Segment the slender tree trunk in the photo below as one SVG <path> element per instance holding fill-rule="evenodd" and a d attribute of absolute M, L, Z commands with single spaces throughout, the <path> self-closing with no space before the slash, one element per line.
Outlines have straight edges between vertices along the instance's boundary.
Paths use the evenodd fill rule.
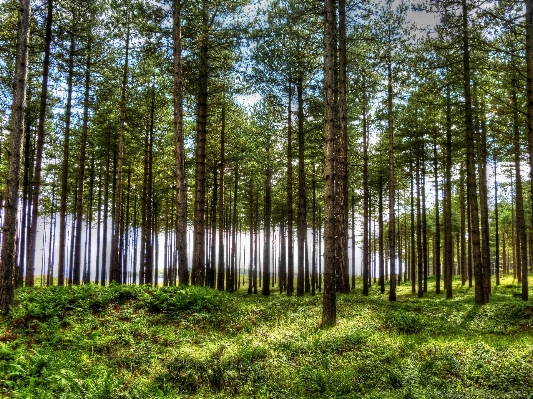
<path fill-rule="evenodd" d="M 417 253 L 417 266 L 418 288 L 418 297 L 422 298 L 424 294 L 423 287 L 423 265 L 424 261 L 423 257 L 422 238 L 422 222 L 421 207 L 422 209 L 421 200 L 421 194 L 420 190 L 421 186 L 421 176 L 420 165 L 421 161 L 420 156 L 420 143 L 418 143 L 417 146 L 416 174 L 417 187 L 416 191 L 417 207 L 417 241 L 416 245 Z"/>
<path fill-rule="evenodd" d="M 423 286 L 424 292 L 427 292 L 427 284 L 429 264 L 428 248 L 427 229 L 427 221 L 426 198 L 425 184 L 426 171 L 425 148 L 424 141 L 422 144 L 422 167 L 421 171 L 422 183 L 422 194 L 421 198 L 422 204 L 422 231 L 423 253 L 423 261 L 424 265 L 423 272 L 424 272 L 423 279 Z"/>
<path fill-rule="evenodd" d="M 500 285 L 500 250 L 499 245 L 500 247 L 499 230 L 499 221 L 498 198 L 498 194 L 497 173 L 496 175 L 497 167 L 497 163 L 495 158 L 494 160 L 494 208 L 495 230 L 495 263 L 496 285 Z"/>
<path fill-rule="evenodd" d="M 231 257 L 231 264 L 230 285 L 231 289 L 230 292 L 233 292 L 235 288 L 235 283 L 237 282 L 236 275 L 236 270 L 237 242 L 236 244 L 237 224 L 238 218 L 237 211 L 238 189 L 238 183 L 239 177 L 238 166 L 235 166 L 234 184 L 233 205 L 233 209 L 232 234 Z"/>
<path fill-rule="evenodd" d="M 325 159 L 324 172 L 324 212 L 325 216 L 324 249 L 324 284 L 322 326 L 327 327 L 336 325 L 336 286 L 335 267 L 336 261 L 335 248 L 337 216 L 335 212 L 335 184 L 337 180 L 337 171 L 335 155 L 336 134 L 335 123 L 335 98 L 334 93 L 335 59 L 335 2 L 331 0 L 324 0 L 324 129 L 324 155 Z"/>
<path fill-rule="evenodd" d="M 17 50 L 15 65 L 15 74 L 13 84 L 13 91 L 11 117 L 10 148 L 8 155 L 8 169 L 6 185 L 6 197 L 0 263 L 0 312 L 6 314 L 14 297 L 13 274 L 17 256 L 16 239 L 18 208 L 18 200 L 20 173 L 20 160 L 23 147 L 24 118 L 26 94 L 26 86 L 28 67 L 28 49 L 29 41 L 31 8 L 29 0 L 19 0 Z"/>
<path fill-rule="evenodd" d="M 127 27 L 125 46 L 125 57 L 121 89 L 120 112 L 118 139 L 117 167 L 116 176 L 116 188 L 114 208 L 114 226 L 112 235 L 111 256 L 111 266 L 110 281 L 113 282 L 121 283 L 121 251 L 119 243 L 123 221 L 121 217 L 123 184 L 123 174 L 125 130 L 126 102 L 126 96 L 128 80 L 129 56 L 130 30 L 129 14 L 126 21 Z"/>
<path fill-rule="evenodd" d="M 389 147 L 388 149 L 389 165 L 389 245 L 390 277 L 390 284 L 389 301 L 396 301 L 396 249 L 395 244 L 396 246 L 395 198 L 394 155 L 394 142 L 393 117 L 392 113 L 393 109 L 392 76 L 392 60 L 389 58 L 388 65 L 388 131 Z"/>
<path fill-rule="evenodd" d="M 266 168 L 265 195 L 264 226 L 265 232 L 264 247 L 263 270 L 263 276 L 262 295 L 266 296 L 270 295 L 270 260 L 271 222 L 271 186 L 272 184 L 271 179 L 270 154 L 268 154 L 269 164 Z"/>
<path fill-rule="evenodd" d="M 83 199 L 85 172 L 88 121 L 89 101 L 90 79 L 91 57 L 91 43 L 89 42 L 85 74 L 85 90 L 84 97 L 82 131 L 80 142 L 80 156 L 78 178 L 78 182 L 76 208 L 76 230 L 75 234 L 74 267 L 73 284 L 80 285 L 81 269 L 81 243 L 83 215 Z"/>
<path fill-rule="evenodd" d="M 516 205 L 516 220 L 517 242 L 517 249 L 519 249 L 516 266 L 518 283 L 521 284 L 524 276 L 527 280 L 527 238 L 524 213 L 523 194 L 522 182 L 520 166 L 521 155 L 518 113 L 517 108 L 518 106 L 515 86 L 513 85 L 512 99 L 514 108 L 513 109 L 514 156 L 515 166 L 515 187 L 516 195 L 515 199 Z M 525 269 L 525 274 L 522 273 L 522 269 Z"/>
<path fill-rule="evenodd" d="M 462 285 L 463 287 L 466 283 L 468 275 L 467 255 L 466 234 L 466 207 L 465 203 L 466 201 L 464 189 L 464 169 L 465 168 L 461 167 L 460 174 L 460 181 L 459 194 L 460 198 L 461 218 L 461 223 L 460 227 L 461 235 L 461 265 Z"/>
<path fill-rule="evenodd" d="M 18 244 L 19 250 L 19 264 L 15 265 L 14 278 L 14 283 L 15 287 L 21 287 L 23 284 L 23 276 L 25 265 L 25 261 L 28 254 L 26 247 L 26 232 L 28 232 L 27 225 L 31 223 L 31 212 L 29 212 L 29 208 L 31 208 L 30 193 L 30 175 L 33 163 L 33 158 L 31 155 L 31 137 L 32 137 L 29 118 L 27 118 L 26 123 L 24 137 L 24 162 L 23 183 L 22 204 L 22 208 L 20 232 L 20 239 Z"/>
<path fill-rule="evenodd" d="M 192 284 L 197 285 L 202 285 L 204 281 L 205 266 L 204 262 L 205 256 L 205 207 L 206 185 L 206 175 L 205 171 L 206 163 L 206 146 L 208 99 L 208 45 L 207 41 L 208 29 L 207 12 L 204 8 L 203 25 L 199 61 L 199 72 L 197 106 L 196 158 L 195 191 L 194 226 L 193 258 L 192 273 Z"/>
<path fill-rule="evenodd" d="M 220 144 L 220 161 L 219 165 L 220 169 L 220 175 L 219 179 L 220 193 L 218 198 L 219 222 L 218 232 L 219 236 L 218 265 L 217 288 L 222 291 L 224 290 L 224 272 L 225 268 L 224 261 L 224 192 L 224 176 L 225 158 L 224 160 L 225 152 L 225 126 L 226 120 L 225 116 L 226 110 L 225 101 L 223 102 L 222 110 Z"/>
<path fill-rule="evenodd" d="M 378 242 L 379 250 L 379 279 L 380 291 L 382 295 L 385 291 L 385 267 L 384 244 L 384 226 L 383 195 L 383 178 L 380 172 L 379 183 L 379 203 L 378 207 L 379 229 L 379 244 Z"/>
<path fill-rule="evenodd" d="M 440 218 L 439 205 L 439 200 L 438 169 L 438 158 L 436 138 L 435 136 L 435 141 L 433 149 L 434 161 L 435 194 L 435 260 L 436 282 L 436 294 L 440 294 L 441 290 L 441 259 L 440 255 L 441 251 Z"/>
<path fill-rule="evenodd" d="M 297 84 L 298 112 L 298 203 L 297 226 L 298 257 L 297 296 L 303 296 L 304 292 L 308 292 L 309 284 L 308 280 L 309 272 L 305 269 L 304 264 L 305 248 L 307 232 L 307 216 L 305 168 L 304 127 L 303 94 L 303 77 L 300 73 Z"/>
<path fill-rule="evenodd" d="M 370 268 L 370 242 L 369 197 L 368 166 L 368 145 L 367 124 L 366 101 L 366 84 L 363 88 L 363 158 L 363 252 L 362 256 L 363 278 L 363 295 L 367 296 L 369 292 Z"/>
<path fill-rule="evenodd" d="M 413 163 L 411 159 L 410 164 L 410 177 L 411 175 L 410 184 L 410 197 L 411 213 L 410 217 L 411 221 L 410 225 L 411 229 L 410 246 L 411 251 L 410 254 L 410 274 L 412 289 L 412 294 L 416 294 L 416 256 L 415 233 L 415 217 L 414 208 L 415 210 L 414 201 L 414 178 Z"/>
<path fill-rule="evenodd" d="M 311 294 L 314 295 L 316 294 L 317 277 L 316 260 L 316 240 L 317 236 L 316 227 L 316 169 L 313 163 L 313 169 L 312 192 L 312 262 L 311 285 Z M 355 275 L 352 277 L 355 278 Z"/>
<path fill-rule="evenodd" d="M 338 237 L 336 241 L 337 245 L 338 271 L 338 292 L 348 293 L 350 289 L 349 278 L 348 251 L 347 245 L 348 241 L 348 138 L 347 85 L 347 55 L 346 32 L 346 0 L 339 0 L 339 84 L 338 88 L 339 92 L 338 104 L 339 120 L 338 157 L 337 161 L 338 175 L 338 186 L 337 190 L 338 194 L 336 200 L 338 208 Z"/>
<path fill-rule="evenodd" d="M 528 144 L 528 148 L 530 172 L 530 198 L 532 206 L 531 218 L 530 222 L 533 228 L 533 0 L 525 0 L 526 6 L 526 50 L 527 80 L 526 78 L 527 96 L 527 106 Z M 528 300 L 528 287 L 527 268 L 525 268 L 524 275 L 525 278 L 522 279 L 522 300 Z"/>
<path fill-rule="evenodd" d="M 466 159 L 468 192 L 470 208 L 471 222 L 471 234 L 473 258 L 473 264 L 475 279 L 475 300 L 476 304 L 484 304 L 488 302 L 488 293 L 485 288 L 484 283 L 485 279 L 484 274 L 484 270 L 481 257 L 479 222 L 478 193 L 477 190 L 475 164 L 475 154 L 474 131 L 472 119 L 472 101 L 471 90 L 469 41 L 467 4 L 466 0 L 462 0 L 463 43 L 464 88 L 465 104 L 466 147 L 467 151 Z"/>
<path fill-rule="evenodd" d="M 178 254 L 178 278 L 180 284 L 188 284 L 189 280 L 189 274 L 187 262 L 187 212 L 186 189 L 185 162 L 184 137 L 183 128 L 183 100 L 181 34 L 181 0 L 173 0 L 173 66 L 174 88 L 174 136 L 175 156 L 176 178 L 176 207 L 177 211 L 176 224 L 176 250 Z"/>

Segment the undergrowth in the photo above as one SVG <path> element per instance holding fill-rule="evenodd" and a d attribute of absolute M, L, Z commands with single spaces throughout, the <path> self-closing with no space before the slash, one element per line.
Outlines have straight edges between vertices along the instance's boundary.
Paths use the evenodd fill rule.
<path fill-rule="evenodd" d="M 507 277 L 500 286 L 494 287 L 489 305 L 474 306 L 473 290 L 454 282 L 454 298 L 450 300 L 430 292 L 422 300 L 413 296 L 408 285 L 399 286 L 398 301 L 392 303 L 373 286 L 368 297 L 361 296 L 359 288 L 349 294 L 338 296 L 338 325 L 329 329 L 320 328 L 321 296 L 289 297 L 277 294 L 267 297 L 248 295 L 242 290 L 232 295 L 201 287 L 94 286 L 27 288 L 17 290 L 15 304 L 8 315 L 0 318 L 0 396 L 8 398 L 385 398 L 533 398 L 533 308 L 531 302 L 524 302 L 514 296 L 521 288 Z"/>

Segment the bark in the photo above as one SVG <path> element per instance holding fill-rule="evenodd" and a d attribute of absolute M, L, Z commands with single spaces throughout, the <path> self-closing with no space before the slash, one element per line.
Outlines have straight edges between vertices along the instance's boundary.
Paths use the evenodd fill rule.
<path fill-rule="evenodd" d="M 384 223 L 383 218 L 384 214 L 383 209 L 383 178 L 380 172 L 379 185 L 379 203 L 378 207 L 379 229 L 379 238 L 378 236 L 379 244 L 378 242 L 379 250 L 379 281 L 378 279 L 381 294 L 385 293 L 385 267 L 384 244 Z"/>
<path fill-rule="evenodd" d="M 465 106 L 466 146 L 467 152 L 466 160 L 467 172 L 467 181 L 471 220 L 471 230 L 472 250 L 475 285 L 475 304 L 482 304 L 488 303 L 488 293 L 485 288 L 484 283 L 485 279 L 484 274 L 484 270 L 481 257 L 479 219 L 478 194 L 476 180 L 474 130 L 472 119 L 472 98 L 471 93 L 470 60 L 467 1 L 462 0 L 463 43 L 464 90 Z"/>
<path fill-rule="evenodd" d="M 207 123 L 208 101 L 208 47 L 207 38 L 208 32 L 207 10 L 204 9 L 202 38 L 200 47 L 199 64 L 197 107 L 196 155 L 195 190 L 194 225 L 193 259 L 192 270 L 192 284 L 197 285 L 202 285 L 204 281 L 205 271 L 205 248 L 204 244 L 205 240 L 205 208 L 206 186 L 206 175 L 205 171 L 206 163 L 206 145 Z"/>
<path fill-rule="evenodd" d="M 461 167 L 460 176 L 460 185 L 459 190 L 461 213 L 461 227 L 460 225 L 461 233 L 461 264 L 462 286 L 465 286 L 468 276 L 467 248 L 466 241 L 466 211 L 464 185 L 464 168 Z"/>
<path fill-rule="evenodd" d="M 526 55 L 527 77 L 526 81 L 527 95 L 527 114 L 528 136 L 528 148 L 530 172 L 529 174 L 531 187 L 530 188 L 531 203 L 533 207 L 533 0 L 525 0 L 526 6 L 526 12 L 525 16 L 526 20 Z M 522 278 L 522 300 L 528 300 L 528 278 Z M 530 224 L 533 226 L 533 210 L 532 208 Z M 527 268 L 525 268 L 524 274 L 527 275 Z"/>
<path fill-rule="evenodd" d="M 500 251 L 499 244 L 500 246 L 499 231 L 499 219 L 498 198 L 498 194 L 497 173 L 496 175 L 497 167 L 496 158 L 494 161 L 494 208 L 495 230 L 495 269 L 496 285 L 500 285 Z"/>
<path fill-rule="evenodd" d="M 441 290 L 441 259 L 440 255 L 441 251 L 440 218 L 439 205 L 439 200 L 438 169 L 438 158 L 436 138 L 435 136 L 435 141 L 433 149 L 434 163 L 435 194 L 435 263 L 436 285 L 436 294 L 440 294 Z"/>
<path fill-rule="evenodd" d="M 271 197 L 272 175 L 270 164 L 266 168 L 265 192 L 264 225 L 265 232 L 263 266 L 263 276 L 262 295 L 266 296 L 270 295 L 270 259 L 271 255 L 270 251 L 271 239 L 271 215 L 272 201 Z"/>
<path fill-rule="evenodd" d="M 422 146 L 422 167 L 421 171 L 422 183 L 422 192 L 421 196 L 422 206 L 422 232 L 423 254 L 423 286 L 424 292 L 427 292 L 427 283 L 429 264 L 428 248 L 427 229 L 427 219 L 426 200 L 425 181 L 426 173 L 425 146 L 423 141 Z"/>
<path fill-rule="evenodd" d="M 81 263 L 81 243 L 83 215 L 83 197 L 85 174 L 86 153 L 88 124 L 89 99 L 90 83 L 91 53 L 91 44 L 89 41 L 88 51 L 85 69 L 85 86 L 83 112 L 82 132 L 80 140 L 80 154 L 78 178 L 77 181 L 78 185 L 77 190 L 76 213 L 76 230 L 75 234 L 74 267 L 73 284 L 80 285 Z"/>
<path fill-rule="evenodd" d="M 175 157 L 176 179 L 176 208 L 177 212 L 176 221 L 176 250 L 178 254 L 178 278 L 180 284 L 188 284 L 189 280 L 189 272 L 187 262 L 187 212 L 186 189 L 185 162 L 184 137 L 183 128 L 183 100 L 182 67 L 181 32 L 181 0 L 173 0 L 173 56 L 174 110 L 174 135 Z"/>
<path fill-rule="evenodd" d="M 218 229 L 219 239 L 218 265 L 217 288 L 222 291 L 224 290 L 224 272 L 225 268 L 224 261 L 224 176 L 225 158 L 224 160 L 225 152 L 225 139 L 226 111 L 225 100 L 222 109 L 220 145 L 220 161 L 219 165 L 220 171 L 219 184 L 220 188 L 220 192 L 218 200 L 219 218 L 219 225 Z"/>
<path fill-rule="evenodd" d="M 414 178 L 413 163 L 411 159 L 410 164 L 410 177 L 411 175 L 410 184 L 410 205 L 411 213 L 410 217 L 411 221 L 410 226 L 410 250 L 411 248 L 410 257 L 410 274 L 412 289 L 412 294 L 416 294 L 416 256 L 415 233 L 415 216 L 414 209 L 415 211 L 414 200 Z"/>
<path fill-rule="evenodd" d="M 517 98 L 515 86 L 513 85 L 512 99 L 514 108 L 513 113 L 514 152 L 515 170 L 515 189 L 516 193 L 515 197 L 516 209 L 516 221 L 517 243 L 517 262 L 515 266 L 516 267 L 518 283 L 521 284 L 523 276 L 527 279 L 527 238 L 524 213 L 523 192 L 520 165 L 521 156 L 520 141 L 517 106 Z M 525 269 L 525 273 L 522 275 L 522 269 Z"/>
<path fill-rule="evenodd" d="M 369 291 L 370 269 L 370 231 L 369 222 L 370 224 L 369 215 L 369 193 L 368 170 L 368 143 L 366 101 L 366 86 L 363 93 L 364 97 L 363 102 L 363 178 L 363 252 L 362 256 L 363 272 L 363 295 L 368 295 Z"/>
<path fill-rule="evenodd" d="M 336 171 L 335 146 L 336 137 L 335 124 L 335 109 L 334 86 L 335 64 L 335 2 L 331 0 L 324 0 L 324 7 L 324 155 L 325 159 L 324 172 L 324 218 L 325 222 L 324 241 L 324 284 L 322 326 L 327 327 L 336 325 L 336 307 L 335 266 L 336 262 L 335 249 L 335 238 L 337 219 L 335 212 L 335 184 L 337 180 Z"/>
<path fill-rule="evenodd" d="M 338 292 L 348 293 L 350 289 L 349 279 L 348 250 L 347 246 L 348 240 L 348 137 L 347 88 L 347 51 L 346 28 L 346 0 L 339 0 L 339 68 L 338 103 L 339 135 L 337 144 L 338 148 L 338 157 L 337 161 L 338 175 L 338 184 L 336 201 L 338 209 L 338 218 L 337 249 L 336 249 L 338 261 Z"/>
<path fill-rule="evenodd" d="M 305 268 L 304 262 L 306 238 L 307 234 L 307 207 L 306 200 L 305 155 L 304 122 L 303 99 L 303 77 L 300 73 L 297 84 L 298 112 L 298 200 L 297 229 L 298 257 L 297 261 L 298 265 L 297 286 L 297 296 L 302 296 L 305 292 L 309 292 L 309 283 L 308 279 L 309 273 Z"/>
<path fill-rule="evenodd" d="M 287 255 L 288 259 L 287 290 L 287 295 L 290 296 L 294 293 L 294 241 L 293 234 L 294 236 L 293 227 L 293 181 L 292 158 L 292 84 L 289 79 L 288 98 L 288 127 L 287 150 L 287 220 L 288 232 L 287 234 L 288 238 Z"/>
<path fill-rule="evenodd" d="M 211 245 L 210 266 L 209 285 L 211 288 L 215 288 L 216 264 L 216 246 L 217 214 L 218 192 L 217 170 L 218 168 L 218 161 L 215 161 L 213 172 L 213 193 L 210 226 L 211 224 Z"/>
<path fill-rule="evenodd" d="M 389 166 L 389 245 L 390 275 L 390 282 L 389 301 L 396 301 L 396 269 L 395 265 L 396 259 L 396 246 L 395 197 L 394 156 L 394 140 L 393 117 L 392 113 L 393 109 L 392 76 L 392 60 L 389 57 L 388 67 L 388 132 L 389 146 L 388 150 Z"/>
<path fill-rule="evenodd" d="M 421 196 L 420 187 L 421 189 L 421 176 L 420 165 L 421 161 L 420 156 L 420 145 L 418 142 L 417 147 L 416 174 L 416 180 L 417 184 L 416 193 L 417 207 L 416 205 L 417 215 L 417 240 L 416 244 L 417 256 L 417 266 L 418 288 L 418 297 L 422 298 L 424 293 L 423 288 L 423 265 L 424 261 L 423 257 L 422 238 Z"/>
<path fill-rule="evenodd" d="M 452 214 L 451 189 L 452 147 L 451 136 L 452 132 L 450 86 L 447 84 L 446 91 L 446 141 L 445 182 L 444 235 L 444 246 L 445 254 L 444 258 L 445 262 L 444 270 L 445 274 L 445 282 L 446 298 L 453 298 L 452 283 L 452 270 L 453 266 L 452 251 L 453 242 L 452 233 Z"/>
<path fill-rule="evenodd" d="M 8 154 L 8 170 L 6 184 L 5 206 L 0 264 L 0 313 L 7 313 L 14 297 L 13 276 L 14 268 L 17 256 L 16 239 L 16 234 L 18 210 L 18 198 L 20 174 L 20 161 L 23 148 L 24 117 L 26 94 L 26 86 L 28 66 L 28 50 L 30 30 L 30 22 L 31 8 L 29 0 L 19 0 L 17 44 L 11 115 L 10 150 Z"/>
<path fill-rule="evenodd" d="M 230 281 L 228 282 L 231 288 L 229 292 L 233 292 L 235 290 L 236 276 L 236 257 L 237 245 L 236 241 L 237 227 L 237 222 L 238 218 L 237 211 L 238 189 L 238 183 L 239 177 L 238 166 L 235 166 L 234 185 L 233 203 L 233 207 L 232 234 L 231 257 L 231 266 Z"/>
<path fill-rule="evenodd" d="M 111 254 L 111 263 L 110 282 L 121 283 L 122 277 L 121 268 L 126 266 L 121 264 L 120 234 L 123 228 L 123 221 L 121 215 L 123 191 L 123 174 L 124 152 L 125 130 L 126 102 L 126 98 L 128 79 L 129 57 L 130 31 L 129 14 L 127 17 L 127 31 L 125 45 L 125 57 L 121 89 L 120 112 L 118 139 L 117 167 L 116 174 L 116 187 L 114 209 L 114 225 L 112 237 Z"/>

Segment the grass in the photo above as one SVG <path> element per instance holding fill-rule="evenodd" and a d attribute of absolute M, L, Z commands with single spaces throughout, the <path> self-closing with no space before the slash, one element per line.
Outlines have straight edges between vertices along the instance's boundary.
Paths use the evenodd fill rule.
<path fill-rule="evenodd" d="M 390 303 L 374 284 L 369 297 L 362 297 L 359 287 L 354 293 L 338 296 L 338 325 L 333 329 L 320 329 L 321 295 L 299 298 L 276 294 L 269 297 L 247 295 L 244 290 L 231 295 L 197 287 L 156 289 L 140 286 L 23 288 L 16 291 L 16 303 L 8 316 L 0 318 L 0 396 L 8 398 L 482 398 L 533 398 L 533 305 L 514 296 L 521 288 L 508 276 L 493 291 L 489 304 L 482 307 L 473 304 L 473 289 L 461 287 L 459 280 L 454 281 L 454 299 L 448 300 L 429 292 L 424 300 L 411 296 L 410 285 L 401 285 L 396 303 Z M 430 292 L 435 286 L 430 279 Z"/>

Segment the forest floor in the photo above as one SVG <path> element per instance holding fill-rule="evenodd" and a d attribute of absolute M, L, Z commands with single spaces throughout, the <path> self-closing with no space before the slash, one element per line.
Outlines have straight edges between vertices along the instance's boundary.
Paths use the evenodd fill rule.
<path fill-rule="evenodd" d="M 434 295 L 434 280 L 430 278 L 427 298 L 419 299 L 411 294 L 410 284 L 401 284 L 397 302 L 391 304 L 374 283 L 368 297 L 362 296 L 360 286 L 352 293 L 338 296 L 338 324 L 334 328 L 320 329 L 322 294 L 300 298 L 276 294 L 267 297 L 246 294 L 244 289 L 232 295 L 203 288 L 171 288 L 157 289 L 135 286 L 98 287 L 93 285 L 73 287 L 25 288 L 16 291 L 16 303 L 8 316 L 0 317 L 0 396 L 8 398 L 360 398 L 533 398 L 533 301 L 524 302 L 516 295 L 521 289 L 511 277 L 505 277 L 499 287 L 494 286 L 489 305 L 474 306 L 474 288 L 462 288 L 459 280 L 454 280 L 454 298 L 446 301 L 445 294 Z"/>

